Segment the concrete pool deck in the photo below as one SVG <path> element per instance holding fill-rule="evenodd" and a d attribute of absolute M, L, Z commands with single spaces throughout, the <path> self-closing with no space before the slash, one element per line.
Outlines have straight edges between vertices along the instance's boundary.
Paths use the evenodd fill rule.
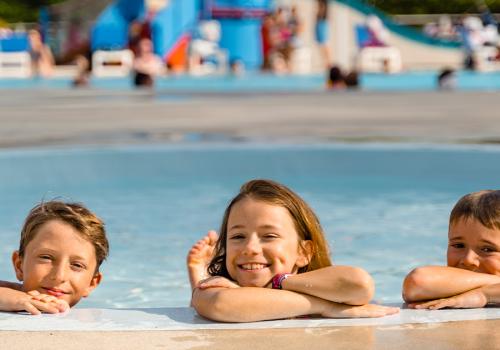
<path fill-rule="evenodd" d="M 494 331 L 500 324 L 500 308 L 431 311 L 402 309 L 400 314 L 374 319 L 300 319 L 245 323 L 215 323 L 201 318 L 190 308 L 160 308 L 156 309 L 75 309 L 65 314 L 33 316 L 9 313 L 0 313 L 0 348 L 34 349 L 42 343 L 44 348 L 58 348 L 63 346 L 71 348 L 116 349 L 159 348 L 192 349 L 209 347 L 216 349 L 262 349 L 275 348 L 302 349 L 306 347 L 327 348 L 370 349 L 419 349 L 427 346 L 436 349 L 468 349 L 472 348 L 495 349 L 500 345 L 500 334 Z"/>
<path fill-rule="evenodd" d="M 95 90 L 2 90 L 0 97 L 0 148 L 52 146 L 172 143 L 190 141 L 217 141 L 221 140 L 277 142 L 375 142 L 471 143 L 475 144 L 500 143 L 500 92 L 464 92 L 368 93 L 358 92 L 293 94 L 263 93 L 204 94 L 164 92 L 153 94 L 146 92 Z M 426 323 L 407 322 L 391 324 L 360 324 L 353 327 L 332 322 L 314 327 L 263 329 L 196 329 L 125 330 L 126 328 L 102 331 L 98 325 L 92 330 L 37 328 L 26 329 L 26 325 L 41 319 L 23 315 L 15 328 L 0 324 L 0 349 L 162 349 L 268 349 L 272 348 L 297 349 L 422 349 L 498 349 L 500 345 L 500 319 L 497 308 L 495 319 L 436 320 Z"/>
<path fill-rule="evenodd" d="M 167 309 L 76 309 L 62 315 L 48 315 L 34 316 L 6 313 L 0 313 L 0 348 L 5 349 L 67 348 L 76 349 L 199 349 L 203 348 L 220 349 L 267 349 L 271 348 L 296 349 L 312 348 L 319 349 L 420 349 L 426 347 L 434 349 L 497 349 L 500 344 L 500 333 L 495 331 L 500 325 L 500 308 L 458 310 L 439 310 L 435 311 L 402 309 L 400 314 L 377 319 L 310 319 L 284 320 L 239 324 L 212 323 L 197 317 L 192 309 L 187 308 Z"/>
<path fill-rule="evenodd" d="M 500 92 L 357 92 L 284 94 L 276 93 L 179 93 L 164 91 L 153 93 L 137 91 L 82 90 L 2 90 L 0 101 L 0 148 L 47 145 L 126 144 L 142 144 L 189 141 L 215 141 L 219 140 L 279 142 L 376 142 L 485 143 L 500 143 Z"/>

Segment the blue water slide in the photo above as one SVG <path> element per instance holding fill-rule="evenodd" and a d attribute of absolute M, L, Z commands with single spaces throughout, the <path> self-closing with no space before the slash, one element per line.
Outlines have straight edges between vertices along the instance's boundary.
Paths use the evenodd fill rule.
<path fill-rule="evenodd" d="M 261 35 L 262 13 L 268 12 L 273 9 L 273 1 L 269 0 L 213 0 L 213 8 L 218 9 L 223 9 L 223 11 L 213 11 L 216 19 L 220 22 L 222 33 L 220 46 L 229 51 L 229 60 L 241 60 L 247 68 L 254 69 L 260 67 L 262 63 L 262 44 Z"/>
<path fill-rule="evenodd" d="M 171 0 L 168 6 L 158 12 L 152 22 L 152 37 L 156 53 L 163 57 L 168 53 L 182 36 L 193 31 L 199 19 L 202 4 L 202 0 Z"/>
<path fill-rule="evenodd" d="M 127 47 L 128 41 L 128 33 L 130 22 L 143 17 L 145 12 L 144 0 L 118 0 L 105 9 L 98 18 L 91 32 L 91 45 L 92 51 L 99 50 L 117 50 Z"/>
<path fill-rule="evenodd" d="M 245 9 L 269 9 L 272 1 L 268 0 L 216 0 L 212 2 L 218 7 L 236 8 Z"/>
<path fill-rule="evenodd" d="M 329 0 L 345 5 L 365 15 L 369 15 L 372 14 L 378 16 L 383 22 L 385 27 L 392 32 L 409 40 L 422 44 L 445 48 L 458 48 L 462 45 L 459 42 L 430 37 L 423 34 L 419 31 L 411 27 L 399 24 L 394 21 L 382 12 L 374 7 L 367 4 L 360 0 Z"/>

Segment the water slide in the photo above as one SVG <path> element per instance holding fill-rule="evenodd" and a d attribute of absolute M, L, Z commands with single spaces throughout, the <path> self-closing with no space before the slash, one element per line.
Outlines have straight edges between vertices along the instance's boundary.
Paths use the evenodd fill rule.
<path fill-rule="evenodd" d="M 184 40 L 185 35 L 191 31 L 195 26 L 198 20 L 201 6 L 201 0 L 171 0 L 166 2 L 166 6 L 159 10 L 151 20 L 151 24 L 152 38 L 156 53 L 166 59 L 169 54 Z M 145 21 L 148 11 L 144 0 L 117 0 L 105 9 L 98 18 L 95 25 L 92 30 L 91 41 L 91 45 L 92 51 L 101 50 L 119 50 L 127 47 L 129 27 L 134 20 Z"/>
<path fill-rule="evenodd" d="M 456 68 L 462 67 L 463 55 L 459 43 L 432 38 L 426 36 L 416 29 L 396 23 L 390 18 L 375 8 L 366 4 L 360 0 L 330 0 L 330 26 L 333 51 L 335 62 L 347 67 L 352 67 L 358 49 L 355 26 L 364 24 L 368 15 L 373 14 L 378 16 L 391 34 L 389 44 L 399 49 L 404 68 L 438 69 L 445 66 Z"/>
<path fill-rule="evenodd" d="M 157 12 L 151 22 L 152 38 L 156 53 L 166 60 L 170 60 L 180 51 L 185 50 L 191 35 L 195 33 L 196 25 L 201 18 L 212 18 L 218 20 L 221 26 L 221 35 L 220 46 L 229 52 L 229 59 L 241 59 L 248 68 L 256 68 L 260 66 L 262 61 L 261 52 L 261 36 L 260 31 L 262 16 L 272 8 L 272 0 L 169 0 L 164 8 Z M 92 31 L 91 40 L 92 51 L 101 50 L 119 50 L 127 47 L 128 30 L 131 22 L 135 20 L 141 21 L 145 19 L 148 11 L 144 0 L 118 0 L 106 8 L 99 17 Z"/>
<path fill-rule="evenodd" d="M 267 0 L 170 0 L 164 8 L 159 11 L 151 21 L 152 35 L 156 53 L 168 60 L 179 52 L 185 52 L 191 34 L 195 32 L 196 25 L 200 18 L 214 18 L 220 22 L 222 31 L 220 46 L 228 51 L 230 59 L 242 59 L 248 68 L 258 68 L 262 62 L 260 29 L 262 14 L 271 10 L 274 2 Z M 458 68 L 462 64 L 463 56 L 458 43 L 429 38 L 412 28 L 398 24 L 372 6 L 366 5 L 362 0 L 330 0 L 330 45 L 332 49 L 334 62 L 346 68 L 352 68 L 359 50 L 356 35 L 356 26 L 364 24 L 368 15 L 375 14 L 381 18 L 385 26 L 392 33 L 388 44 L 399 49 L 404 68 L 421 68 L 438 69 L 444 66 Z M 132 21 L 145 19 L 147 12 L 145 0 L 115 0 L 98 18 L 92 32 L 91 46 L 93 51 L 100 49 L 109 50 L 121 49 L 127 46 L 128 29 Z M 300 13 L 312 33 L 312 23 L 314 19 L 316 0 L 282 0 L 274 3 L 281 5 L 297 5 Z M 322 68 L 318 54 L 313 54 L 312 63 L 318 71 Z M 308 33 L 305 43 L 311 47 L 315 46 L 312 35 Z"/>

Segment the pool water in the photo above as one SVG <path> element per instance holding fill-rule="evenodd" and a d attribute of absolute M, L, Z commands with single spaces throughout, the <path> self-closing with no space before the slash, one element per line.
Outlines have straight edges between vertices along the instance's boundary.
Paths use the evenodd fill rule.
<path fill-rule="evenodd" d="M 375 277 L 377 289 L 376 300 L 399 303 L 402 278 L 414 267 L 423 264 L 445 264 L 447 219 L 452 206 L 460 196 L 471 191 L 499 187 L 500 146 L 364 145 L 321 144 L 315 145 L 264 145 L 221 143 L 213 144 L 193 143 L 158 146 L 17 149 L 0 151 L 0 258 L 0 279 L 15 280 L 9 261 L 12 251 L 17 248 L 20 228 L 29 209 L 40 200 L 58 198 L 83 202 L 105 219 L 111 246 L 111 256 L 103 265 L 104 280 L 91 297 L 80 303 L 80 307 L 131 307 L 188 306 L 190 297 L 190 290 L 185 267 L 185 256 L 192 243 L 210 229 L 217 228 L 226 205 L 244 181 L 254 178 L 270 178 L 285 183 L 306 199 L 318 214 L 328 237 L 335 264 L 362 266 Z"/>
<path fill-rule="evenodd" d="M 249 73 L 241 77 L 227 76 L 217 76 L 195 77 L 186 75 L 180 76 L 170 76 L 157 79 L 156 86 L 157 91 L 196 92 L 217 92 L 221 93 L 234 92 L 306 92 L 325 91 L 325 75 L 296 75 L 278 76 L 267 74 Z M 411 71 L 398 74 L 361 74 L 360 79 L 360 84 L 363 90 L 370 91 L 431 91 L 437 89 L 437 78 L 439 71 Z M 479 72 L 459 71 L 457 75 L 457 89 L 471 91 L 500 91 L 500 71 L 483 73 Z M 50 88 L 61 89 L 66 89 L 71 86 L 71 78 L 55 78 L 53 79 L 0 79 L 0 89 Z M 127 90 L 132 89 L 132 80 L 128 78 L 93 78 L 90 85 L 95 88 L 118 90 Z"/>

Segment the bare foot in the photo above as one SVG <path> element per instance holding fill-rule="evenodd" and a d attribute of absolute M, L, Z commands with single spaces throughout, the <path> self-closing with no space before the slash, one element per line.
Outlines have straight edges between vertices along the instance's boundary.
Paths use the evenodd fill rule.
<path fill-rule="evenodd" d="M 187 256 L 187 267 L 192 291 L 197 286 L 200 281 L 209 277 L 208 275 L 207 268 L 213 256 L 214 248 L 218 238 L 218 234 L 212 230 L 207 233 L 207 235 L 193 245 Z"/>

